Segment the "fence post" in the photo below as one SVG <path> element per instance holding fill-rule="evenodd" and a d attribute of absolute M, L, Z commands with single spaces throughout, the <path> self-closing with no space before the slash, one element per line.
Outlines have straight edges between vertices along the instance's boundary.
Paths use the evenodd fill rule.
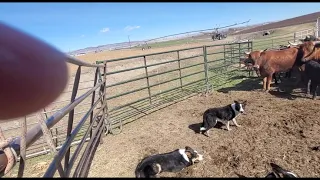
<path fill-rule="evenodd" d="M 318 17 L 317 20 L 317 24 L 316 33 L 316 37 L 319 38 L 319 31 L 320 31 L 319 27 L 320 27 L 319 21 L 320 17 Z"/>
<path fill-rule="evenodd" d="M 112 123 L 111 121 L 106 124 L 106 121 L 109 121 L 109 110 L 107 100 L 107 88 L 106 90 L 107 74 L 108 71 L 107 66 L 107 62 L 105 62 L 104 65 L 103 73 L 105 74 L 103 75 L 104 81 L 104 92 L 103 103 L 105 104 L 104 108 L 106 109 L 103 110 L 104 116 L 102 117 L 104 121 L 104 127 L 108 126 L 110 126 L 105 129 L 109 130 L 112 129 L 111 123 Z M 106 134 L 109 132 L 105 132 Z"/>
<path fill-rule="evenodd" d="M 180 58 L 179 51 L 178 49 L 177 54 L 178 63 L 179 71 L 180 83 L 181 89 L 182 91 L 182 79 L 181 76 L 182 78 L 181 69 L 181 63 Z"/>
<path fill-rule="evenodd" d="M 104 105 L 105 103 L 105 93 L 106 81 L 103 82 L 105 83 L 101 84 L 99 92 L 99 96 L 103 96 L 102 97 L 100 101 L 101 105 L 101 108 L 103 108 L 103 113 L 101 118 L 100 121 L 103 121 L 100 127 L 97 128 L 104 128 L 105 126 L 105 121 L 106 109 Z M 103 69 L 103 75 L 104 81 L 106 77 L 106 66 L 104 66 Z M 99 138 L 100 138 L 99 144 L 103 144 L 103 137 L 101 133 L 100 137 L 96 137 Z M 100 75 L 100 80 L 103 81 L 102 78 L 102 76 L 99 68 L 99 73 L 101 76 Z"/>
<path fill-rule="evenodd" d="M 273 39 L 271 39 L 272 49 L 274 48 L 274 43 Z"/>
<path fill-rule="evenodd" d="M 106 81 L 107 75 L 106 76 L 107 72 L 107 62 L 105 62 L 103 70 L 104 76 L 103 75 L 104 80 L 103 93 L 103 103 L 101 104 L 105 104 L 103 112 L 103 118 L 102 116 L 103 120 L 104 120 L 108 118 L 109 118 L 108 106 L 107 101 L 107 94 L 106 85 L 107 79 Z M 104 122 L 103 127 L 107 126 L 106 125 L 105 120 Z M 111 121 L 108 123 L 110 123 L 111 126 Z M 109 121 L 109 119 L 107 120 Z"/>
<path fill-rule="evenodd" d="M 253 42 L 251 41 L 249 42 L 248 40 L 247 47 L 247 52 L 251 52 L 253 50 L 252 45 Z M 249 70 L 248 73 L 249 77 L 251 77 L 251 70 Z M 251 47 L 251 48 L 250 49 L 250 47 Z"/>
<path fill-rule="evenodd" d="M 81 66 L 78 66 L 78 67 L 74 81 L 74 84 L 71 97 L 71 102 L 69 103 L 73 103 L 76 97 L 78 89 L 80 79 L 81 71 Z M 67 129 L 67 133 L 66 140 L 69 137 L 72 129 L 73 123 L 74 113 L 74 109 L 73 109 L 69 112 L 68 123 Z M 65 160 L 64 167 L 66 171 L 68 169 L 69 161 L 70 152 L 70 148 L 69 146 L 65 155 Z"/>
<path fill-rule="evenodd" d="M 225 50 L 226 52 L 225 44 L 223 45 L 224 51 L 224 64 L 226 64 L 226 54 Z"/>
<path fill-rule="evenodd" d="M 296 40 L 296 32 L 294 32 L 294 43 Z"/>
<path fill-rule="evenodd" d="M 209 90 L 208 91 L 209 86 L 208 73 L 208 68 L 207 53 L 207 47 L 205 46 L 203 46 L 204 61 L 204 65 L 205 79 L 206 92 L 205 93 L 207 94 Z"/>
<path fill-rule="evenodd" d="M 95 74 L 93 87 L 95 87 L 97 82 L 98 74 L 98 68 L 97 66 Z M 91 107 L 93 106 L 95 99 L 95 90 L 92 95 L 91 103 Z M 90 122 L 89 120 L 90 124 L 94 123 L 92 122 L 93 118 L 93 110 L 90 115 Z M 91 140 L 92 137 L 92 128 L 90 131 L 90 135 L 89 136 Z"/>
<path fill-rule="evenodd" d="M 235 62 L 234 61 L 234 48 L 232 44 L 230 48 L 231 48 L 231 63 Z"/>
<path fill-rule="evenodd" d="M 145 71 L 147 82 L 148 89 L 149 99 L 149 103 L 151 104 L 152 103 L 151 99 L 151 95 L 150 86 L 148 73 L 146 60 L 146 56 L 143 56 L 144 60 Z"/>
<path fill-rule="evenodd" d="M 239 43 L 238 49 L 239 47 L 238 52 L 239 66 L 239 71 L 241 69 L 241 65 L 240 60 L 241 56 L 240 51 L 241 47 L 241 43 Z"/>

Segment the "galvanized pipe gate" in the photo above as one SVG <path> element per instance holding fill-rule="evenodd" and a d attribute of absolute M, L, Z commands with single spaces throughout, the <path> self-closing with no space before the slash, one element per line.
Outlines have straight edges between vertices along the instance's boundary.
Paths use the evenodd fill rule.
<path fill-rule="evenodd" d="M 63 177 L 69 177 L 73 166 L 77 157 L 85 142 L 89 136 L 89 141 L 85 149 L 86 156 L 82 156 L 73 175 L 75 177 L 85 177 L 88 172 L 82 170 L 84 169 L 88 169 L 90 162 L 93 157 L 95 149 L 100 141 L 102 131 L 104 130 L 107 112 L 107 107 L 105 103 L 105 85 L 106 81 L 103 74 L 106 74 L 106 66 L 103 64 L 91 64 L 69 57 L 68 56 L 67 62 L 78 66 L 71 98 L 70 103 L 62 109 L 46 120 L 45 125 L 49 128 L 53 127 L 57 123 L 66 115 L 69 114 L 67 133 L 67 137 L 65 142 L 56 155 L 43 177 L 52 177 L 57 169 L 60 176 Z M 40 123 L 38 125 L 29 130 L 25 136 L 26 148 L 21 149 L 21 137 L 13 139 L 9 144 L 13 152 L 18 156 L 21 154 L 25 153 L 26 149 L 30 146 L 43 135 L 43 131 Z M 89 67 L 96 68 L 94 87 L 79 97 L 75 98 L 77 94 L 81 71 L 81 67 Z M 72 127 L 75 107 L 97 90 L 99 90 L 99 97 L 96 99 L 94 95 L 93 96 L 90 108 L 80 121 L 75 128 Z M 90 124 L 72 156 L 70 158 L 70 147 L 76 135 L 85 122 L 90 116 Z M 0 155 L 0 167 L 6 167 L 9 160 L 13 158 L 17 161 L 17 157 L 5 157 L 6 155 L 3 151 Z M 19 168 L 19 174 L 23 174 L 24 169 Z M 62 168 L 61 162 L 64 157 L 64 168 Z M 97 109 L 98 104 L 100 104 L 99 108 L 94 114 L 94 110 Z M 44 134 L 45 136 L 52 136 L 49 134 Z M 92 126 L 96 123 L 95 127 Z M 48 131 L 44 133 L 50 132 Z"/>

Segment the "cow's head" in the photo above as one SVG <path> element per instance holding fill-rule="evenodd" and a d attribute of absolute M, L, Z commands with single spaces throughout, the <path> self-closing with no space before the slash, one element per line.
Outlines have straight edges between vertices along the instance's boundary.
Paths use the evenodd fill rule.
<path fill-rule="evenodd" d="M 297 58 L 301 59 L 302 62 L 305 62 L 311 60 L 320 60 L 320 41 L 305 41 L 307 42 L 298 43 L 294 43 L 288 42 L 291 44 L 289 45 L 296 46 L 299 50 L 299 57 Z"/>
<path fill-rule="evenodd" d="M 260 51 L 244 52 L 245 56 L 245 58 L 240 59 L 240 63 L 244 64 L 247 68 L 249 70 L 255 70 L 259 76 L 258 70 L 259 72 L 259 63 L 257 62 L 259 58 L 261 53 L 267 50 L 260 50 Z"/>
<path fill-rule="evenodd" d="M 245 65 L 249 64 L 253 65 L 256 64 L 257 59 L 260 57 L 261 52 L 265 51 L 266 50 L 262 50 L 258 51 L 254 51 L 250 52 L 251 51 L 245 52 L 244 51 L 245 57 L 245 58 L 241 60 L 243 61 Z"/>

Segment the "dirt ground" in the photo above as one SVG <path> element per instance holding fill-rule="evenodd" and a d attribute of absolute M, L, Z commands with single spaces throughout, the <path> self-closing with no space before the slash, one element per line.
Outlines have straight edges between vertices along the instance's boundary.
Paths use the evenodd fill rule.
<path fill-rule="evenodd" d="M 320 152 L 310 149 L 315 146 L 319 146 L 320 114 L 319 108 L 320 100 L 311 100 L 310 97 L 304 97 L 298 90 L 292 95 L 275 91 L 268 93 L 250 87 L 251 91 L 241 89 L 239 84 L 236 88 L 241 90 L 225 89 L 220 92 L 215 91 L 207 97 L 197 95 L 137 120 L 133 123 L 125 125 L 122 133 L 118 135 L 109 135 L 104 138 L 104 143 L 99 146 L 90 169 L 89 177 L 133 177 L 136 166 L 142 158 L 148 155 L 159 153 L 163 153 L 190 146 L 204 155 L 204 160 L 177 173 L 162 173 L 160 177 L 238 177 L 236 173 L 249 177 L 264 177 L 271 168 L 268 163 L 273 162 L 285 168 L 293 171 L 301 177 L 320 177 Z M 202 120 L 202 114 L 207 108 L 228 105 L 235 100 L 247 100 L 248 104 L 245 109 L 246 113 L 237 118 L 237 122 L 243 127 L 230 126 L 232 131 L 227 131 L 225 126 L 215 128 L 210 131 L 210 138 L 198 133 L 199 126 Z M 262 85 L 256 83 L 258 89 Z M 247 83 L 241 87 L 249 87 Z"/>

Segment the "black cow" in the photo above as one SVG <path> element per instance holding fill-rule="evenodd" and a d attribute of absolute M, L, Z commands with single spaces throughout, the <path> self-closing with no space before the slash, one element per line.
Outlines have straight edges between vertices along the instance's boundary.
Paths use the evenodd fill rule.
<path fill-rule="evenodd" d="M 307 35 L 304 39 L 300 39 L 300 41 L 304 42 L 311 41 L 318 41 L 319 39 L 312 35 Z"/>
<path fill-rule="evenodd" d="M 311 81 L 310 85 L 310 94 L 314 95 L 313 96 L 314 101 L 315 100 L 317 96 L 317 88 L 319 84 L 320 86 L 320 64 L 319 62 L 314 60 L 310 60 L 310 61 L 305 62 L 305 76 L 307 81 L 305 82 Z M 307 87 L 306 94 L 308 94 L 308 89 L 309 87 Z"/>

